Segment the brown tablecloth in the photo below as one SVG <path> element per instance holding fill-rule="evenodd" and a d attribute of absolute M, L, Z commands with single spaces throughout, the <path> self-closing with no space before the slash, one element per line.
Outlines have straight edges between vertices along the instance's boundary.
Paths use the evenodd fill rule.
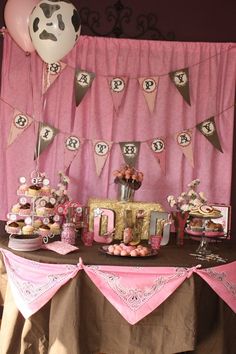
<path fill-rule="evenodd" d="M 195 275 L 188 279 L 161 305 L 149 315 L 135 325 L 129 325 L 94 285 L 84 272 L 79 272 L 77 276 L 72 279 L 57 292 L 51 301 L 29 319 L 25 320 L 16 308 L 9 287 L 6 294 L 0 337 L 0 354 L 21 354 L 25 353 L 40 354 L 92 354 L 100 352 L 111 354 L 165 354 L 189 351 L 199 354 L 234 354 L 236 346 L 235 330 L 236 326 L 236 316 L 230 309 L 201 278 Z M 138 260 L 107 256 L 98 251 L 99 245 L 91 247 L 85 247 L 79 243 L 80 248 L 78 252 L 64 256 L 60 256 L 52 252 L 43 250 L 32 252 L 13 252 L 24 257 L 43 262 L 76 264 L 81 256 L 85 264 L 108 264 L 119 265 L 122 260 L 122 265 L 171 266 L 190 267 L 200 263 L 188 254 L 196 249 L 197 243 L 193 241 L 186 241 L 184 247 L 177 247 L 174 242 L 162 249 L 157 257 Z M 228 242 L 211 245 L 221 256 L 227 257 L 230 262 L 236 259 L 236 253 L 235 244 Z M 0 242 L 0 247 L 7 248 L 8 240 L 1 223 Z M 217 265 L 206 263 L 207 267 Z"/>
<path fill-rule="evenodd" d="M 78 236 L 77 241 L 78 251 L 63 256 L 54 252 L 46 250 L 41 250 L 30 252 L 15 251 L 8 248 L 9 237 L 4 230 L 4 222 L 0 222 L 0 247 L 5 248 L 20 256 L 40 262 L 55 263 L 78 264 L 80 256 L 83 260 L 83 263 L 87 265 L 100 265 L 145 266 L 162 266 L 185 267 L 189 268 L 201 263 L 203 267 L 209 267 L 218 265 L 220 264 L 212 260 L 211 262 L 198 260 L 189 254 L 195 253 L 199 243 L 200 242 L 189 239 L 185 239 L 184 246 L 177 246 L 175 240 L 175 236 L 171 235 L 170 243 L 162 248 L 157 256 L 153 257 L 140 258 L 122 257 L 110 256 L 99 251 L 101 244 L 95 244 L 91 247 L 85 247 Z M 236 260 L 236 244 L 231 241 L 225 240 L 223 242 L 211 243 L 209 246 L 213 253 L 219 254 L 222 258 L 227 258 L 227 263 Z"/>

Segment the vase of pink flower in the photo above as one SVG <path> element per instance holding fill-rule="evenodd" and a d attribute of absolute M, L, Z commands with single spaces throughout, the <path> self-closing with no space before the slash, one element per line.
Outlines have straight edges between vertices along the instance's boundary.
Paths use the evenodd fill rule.
<path fill-rule="evenodd" d="M 116 170 L 112 173 L 115 177 L 114 182 L 119 185 L 118 194 L 118 198 L 119 200 L 124 202 L 133 201 L 135 192 L 137 190 L 141 187 L 143 179 L 143 173 L 137 170 L 133 167 L 128 165 L 124 165 L 118 170 Z"/>
<path fill-rule="evenodd" d="M 200 179 L 196 179 L 192 181 L 186 186 L 188 187 L 186 192 L 183 192 L 177 197 L 170 195 L 166 198 L 168 202 L 171 207 L 177 209 L 171 213 L 174 224 L 177 237 L 177 244 L 183 245 L 184 236 L 184 232 L 186 224 L 189 218 L 189 214 L 191 210 L 201 205 L 206 204 L 207 200 L 203 192 L 198 192 L 197 189 L 200 183 Z"/>

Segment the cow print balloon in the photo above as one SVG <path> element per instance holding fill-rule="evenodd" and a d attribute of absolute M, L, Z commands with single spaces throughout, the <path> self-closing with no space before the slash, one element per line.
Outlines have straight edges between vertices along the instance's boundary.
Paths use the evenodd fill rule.
<path fill-rule="evenodd" d="M 47 63 L 53 63 L 63 58 L 73 48 L 79 37 L 81 29 L 81 23 L 79 14 L 77 10 L 71 2 L 67 0 L 62 1 L 60 0 L 42 0 L 36 5 L 31 14 L 29 20 L 29 31 L 34 47 L 41 58 Z"/>

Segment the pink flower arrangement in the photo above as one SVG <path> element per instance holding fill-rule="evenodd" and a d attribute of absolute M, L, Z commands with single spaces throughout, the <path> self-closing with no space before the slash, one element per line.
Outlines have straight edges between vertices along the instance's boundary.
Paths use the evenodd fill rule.
<path fill-rule="evenodd" d="M 120 184 L 129 186 L 131 189 L 136 190 L 140 188 L 142 184 L 143 178 L 143 173 L 128 165 L 123 165 L 120 170 L 116 170 L 112 173 L 115 177 L 114 181 L 116 184 Z"/>
<path fill-rule="evenodd" d="M 188 188 L 186 192 L 182 192 L 178 197 L 174 197 L 173 195 L 168 195 L 167 200 L 169 204 L 172 208 L 175 207 L 177 211 L 186 212 L 190 212 L 192 209 L 204 204 L 206 204 L 207 200 L 203 192 L 198 192 L 197 189 L 200 183 L 200 179 L 196 179 L 187 184 Z"/>

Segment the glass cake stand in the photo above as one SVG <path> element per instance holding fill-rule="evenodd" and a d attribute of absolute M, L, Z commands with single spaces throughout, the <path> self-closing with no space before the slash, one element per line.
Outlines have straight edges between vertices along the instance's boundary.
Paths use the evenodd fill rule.
<path fill-rule="evenodd" d="M 209 249 L 208 244 L 209 246 L 209 239 L 213 237 L 208 237 L 206 234 L 206 230 L 207 222 L 212 219 L 219 219 L 221 216 L 204 216 L 205 215 L 200 216 L 196 214 L 192 214 L 190 215 L 196 218 L 203 219 L 203 229 L 200 235 L 199 236 L 201 237 L 199 246 L 198 247 L 196 251 L 197 254 L 205 256 L 210 254 L 213 252 Z"/>

